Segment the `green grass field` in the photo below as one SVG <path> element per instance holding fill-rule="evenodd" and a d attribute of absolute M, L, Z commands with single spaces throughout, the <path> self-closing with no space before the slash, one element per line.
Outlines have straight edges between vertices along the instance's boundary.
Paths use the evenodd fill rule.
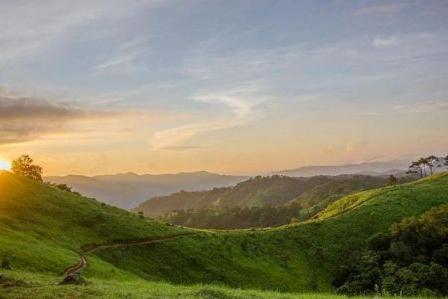
<path fill-rule="evenodd" d="M 48 274 L 34 273 L 19 271 L 9 271 L 8 276 L 17 286 L 4 287 L 0 288 L 0 298 L 12 298 L 16 299 L 31 298 L 119 298 L 155 298 L 159 299 L 163 298 L 210 299 L 322 299 L 336 299 L 351 298 L 355 299 L 368 298 L 375 298 L 374 296 L 364 297 L 360 296 L 350 297 L 328 293 L 287 293 L 272 291 L 249 290 L 225 287 L 226 286 L 197 284 L 195 285 L 178 285 L 161 282 L 151 282 L 135 277 L 129 277 L 123 280 L 109 279 L 101 279 L 91 278 L 87 284 L 79 286 L 73 285 L 58 285 L 60 277 Z"/>
<path fill-rule="evenodd" d="M 45 297 L 88 298 L 98 296 L 116 298 L 280 298 L 326 298 L 330 295 L 292 295 L 283 292 L 321 292 L 325 294 L 332 292 L 331 279 L 340 258 L 364 247 L 368 238 L 375 233 L 386 231 L 391 224 L 405 217 L 416 216 L 432 207 L 448 202 L 448 174 L 441 174 L 412 183 L 363 192 L 346 197 L 332 204 L 315 219 L 306 223 L 269 229 L 227 231 L 193 230 L 171 226 L 148 219 L 142 219 L 137 215 L 3 172 L 0 177 L 0 259 L 8 259 L 14 270 L 7 270 L 3 278 L 10 282 L 0 283 L 0 297 L 13 298 L 34 298 Z M 195 234 L 177 239 L 159 243 L 104 250 L 88 256 L 89 263 L 83 275 L 88 284 L 79 286 L 58 286 L 63 270 L 77 261 L 79 252 L 83 246 L 107 243 L 117 240 L 133 240 L 168 236 L 191 231 Z"/>

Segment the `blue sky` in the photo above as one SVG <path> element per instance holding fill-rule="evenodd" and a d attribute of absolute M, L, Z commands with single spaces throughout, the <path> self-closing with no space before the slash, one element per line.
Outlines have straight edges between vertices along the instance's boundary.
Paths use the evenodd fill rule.
<path fill-rule="evenodd" d="M 20 152 L 28 152 L 44 163 L 51 174 L 131 171 L 144 172 L 166 172 L 204 169 L 229 173 L 255 173 L 312 164 L 341 163 L 407 157 L 429 153 L 442 154 L 448 147 L 446 132 L 448 123 L 448 1 L 215 1 L 27 1 L 0 1 L 0 110 L 0 153 L 5 160 Z M 98 163 L 108 166 L 98 171 Z"/>

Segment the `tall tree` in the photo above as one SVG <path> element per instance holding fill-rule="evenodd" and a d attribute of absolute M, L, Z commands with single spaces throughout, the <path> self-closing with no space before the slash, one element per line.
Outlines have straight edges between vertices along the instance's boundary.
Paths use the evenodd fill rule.
<path fill-rule="evenodd" d="M 409 167 L 409 170 L 406 172 L 409 174 L 417 174 L 421 177 L 423 177 L 423 171 L 421 165 L 418 161 L 413 161 Z"/>
<path fill-rule="evenodd" d="M 428 161 L 427 158 L 421 157 L 423 158 L 420 158 L 417 162 L 419 166 L 420 166 L 422 170 L 423 176 L 426 176 L 427 175 L 426 170 L 426 166 L 428 165 Z"/>
<path fill-rule="evenodd" d="M 438 157 L 434 156 L 435 155 L 431 155 L 425 158 L 426 162 L 427 167 L 428 166 L 431 176 L 433 173 L 433 169 L 436 164 L 439 160 Z"/>
<path fill-rule="evenodd" d="M 12 172 L 18 175 L 22 176 L 38 181 L 42 182 L 42 167 L 41 167 L 37 165 L 33 164 L 33 159 L 28 155 L 25 155 L 25 154 L 12 161 L 12 166 L 11 168 Z"/>

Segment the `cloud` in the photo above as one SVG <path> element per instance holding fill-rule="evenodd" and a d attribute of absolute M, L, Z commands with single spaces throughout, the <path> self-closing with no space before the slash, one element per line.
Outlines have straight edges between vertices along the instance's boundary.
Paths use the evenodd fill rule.
<path fill-rule="evenodd" d="M 41 98 L 16 94 L 0 89 L 0 144 L 17 143 L 35 140 L 48 134 L 59 132 L 64 132 L 66 125 L 76 121 L 87 121 L 103 119 L 112 119 L 123 113 L 109 110 L 98 110 L 66 104 L 56 104 Z"/>
<path fill-rule="evenodd" d="M 369 5 L 358 8 L 351 11 L 351 15 L 356 16 L 362 16 L 376 14 L 384 14 L 388 15 L 396 13 L 402 9 L 402 5 L 398 3 L 386 3 L 384 4 L 377 4 Z"/>
<path fill-rule="evenodd" d="M 119 45 L 117 50 L 115 54 L 103 62 L 95 66 L 94 69 L 97 71 L 104 71 L 108 70 L 121 71 L 131 71 L 139 69 L 144 69 L 141 64 L 137 64 L 136 61 L 140 55 L 147 54 L 148 48 L 146 45 L 150 38 L 140 38 L 127 41 Z"/>
<path fill-rule="evenodd" d="M 181 146 L 185 142 L 197 135 L 202 133 L 226 129 L 240 126 L 252 121 L 255 117 L 254 109 L 255 104 L 233 94 L 208 93 L 195 96 L 192 99 L 198 102 L 212 104 L 218 104 L 226 106 L 233 114 L 229 117 L 223 118 L 211 121 L 197 122 L 164 130 L 157 132 L 148 140 L 154 149 L 170 149 Z"/>
<path fill-rule="evenodd" d="M 379 48 L 383 48 L 391 46 L 396 44 L 397 40 L 397 38 L 395 37 L 391 37 L 387 38 L 378 38 L 374 39 L 372 43 L 375 47 Z"/>
<path fill-rule="evenodd" d="M 84 1 L 86 0 L 72 1 L 60 0 L 62 1 L 42 1 L 36 2 L 30 1 L 26 2 L 20 1 L 0 1 L 0 41 L 0 65 L 20 60 L 33 58 L 64 40 L 71 34 L 77 31 L 81 32 L 83 37 L 96 34 L 101 35 L 105 34 L 104 26 L 99 25 L 100 22 L 108 21 L 114 21 L 157 4 L 160 1 L 137 1 L 124 4 L 122 1 L 112 0 Z M 92 26 L 87 30 L 80 31 L 87 26 Z"/>
<path fill-rule="evenodd" d="M 202 146 L 185 146 L 179 145 L 181 146 L 168 146 L 163 148 L 164 150 L 179 151 L 185 151 L 189 150 L 202 149 L 206 147 Z"/>
<path fill-rule="evenodd" d="M 395 106 L 395 110 L 397 110 L 404 113 L 411 114 L 425 113 L 434 112 L 445 110 L 448 110 L 448 100 L 435 100 L 431 101 L 427 101 L 419 102 L 408 104 Z"/>

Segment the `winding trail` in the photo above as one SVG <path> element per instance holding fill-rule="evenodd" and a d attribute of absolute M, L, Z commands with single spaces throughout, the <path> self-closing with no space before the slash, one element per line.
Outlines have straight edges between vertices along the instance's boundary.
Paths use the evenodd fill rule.
<path fill-rule="evenodd" d="M 118 241 L 108 244 L 99 245 L 95 245 L 86 250 L 83 250 L 80 254 L 80 259 L 76 264 L 69 267 L 64 271 L 64 275 L 63 282 L 70 281 L 76 281 L 76 277 L 85 269 L 88 264 L 86 255 L 99 251 L 108 249 L 113 248 L 119 248 L 132 246 L 149 244 L 162 242 L 171 240 L 194 234 L 195 233 L 184 233 L 182 234 L 173 235 L 154 239 L 154 238 L 138 240 L 130 241 Z"/>

